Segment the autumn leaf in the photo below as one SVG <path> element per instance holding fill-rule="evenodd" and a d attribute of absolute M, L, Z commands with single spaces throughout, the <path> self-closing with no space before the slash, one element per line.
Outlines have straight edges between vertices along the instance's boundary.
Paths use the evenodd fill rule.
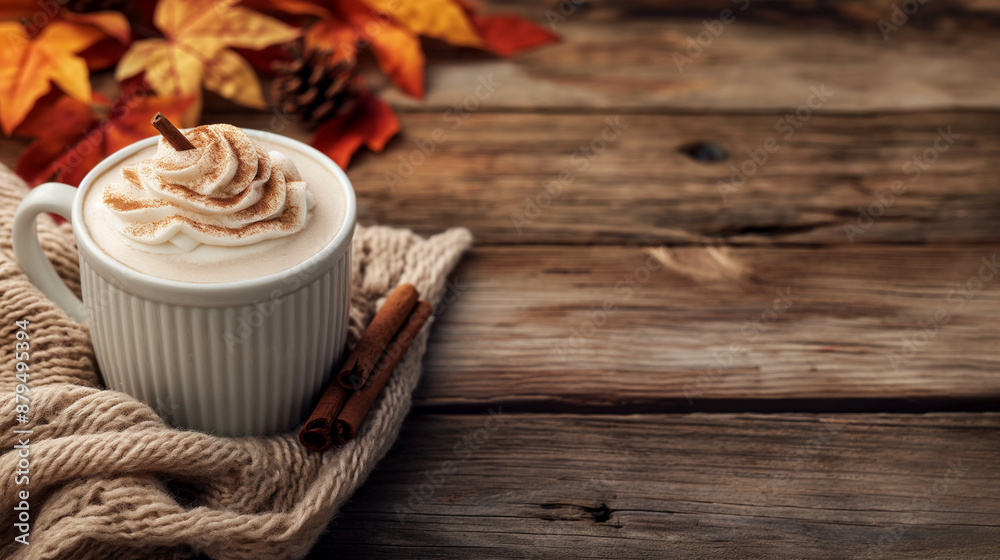
<path fill-rule="evenodd" d="M 257 108 L 266 107 L 258 78 L 248 63 L 230 47 L 258 49 L 293 40 L 300 34 L 298 30 L 266 15 L 235 5 L 236 0 L 161 0 L 156 7 L 153 24 L 164 34 L 165 39 L 149 39 L 135 42 L 119 63 L 116 74 L 117 79 L 125 79 L 145 71 L 145 78 L 159 94 L 195 98 L 192 106 L 180 121 L 185 126 L 195 126 L 200 115 L 202 85 L 222 96 L 244 105 Z"/>
<path fill-rule="evenodd" d="M 490 15 L 474 17 L 474 23 L 478 31 L 483 38 L 487 49 L 501 56 L 510 57 L 520 52 L 558 41 L 558 36 L 532 22 L 515 15 Z"/>
<path fill-rule="evenodd" d="M 338 18 L 330 17 L 317 22 L 309 28 L 305 36 L 306 47 L 331 51 L 334 60 L 356 61 L 357 55 L 357 46 L 361 36 L 356 28 L 345 21 Z"/>
<path fill-rule="evenodd" d="M 484 42 L 468 17 L 462 5 L 454 0 L 364 0 L 371 8 L 389 16 L 414 34 L 439 39 L 458 46 L 480 47 Z"/>
<path fill-rule="evenodd" d="M 178 120 L 193 102 L 192 98 L 150 96 L 146 86 L 135 85 L 112 102 L 96 94 L 92 103 L 84 103 L 66 95 L 39 105 L 16 131 L 20 134 L 39 137 L 20 154 L 14 171 L 32 186 L 54 180 L 77 186 L 91 169 L 112 153 L 137 141 L 156 134 L 150 123 L 151 118 L 159 111 L 172 120 Z M 94 107 L 107 115 L 102 118 L 93 112 Z"/>
<path fill-rule="evenodd" d="M 346 169 L 354 153 L 363 145 L 376 152 L 381 152 L 385 145 L 399 130 L 399 121 L 388 105 L 371 93 L 365 93 L 357 102 L 353 111 L 330 120 L 318 128 L 310 144 L 328 156 L 342 168 Z"/>
<path fill-rule="evenodd" d="M 65 4 L 66 0 L 55 2 L 44 2 L 37 0 L 1 0 L 0 5 L 0 20 L 24 22 L 29 36 L 35 36 L 40 30 L 53 21 L 59 20 L 92 26 L 121 43 L 127 43 L 130 38 L 130 28 L 128 20 L 122 13 L 114 11 L 106 11 L 82 13 L 73 12 L 63 8 L 60 4 Z"/>
<path fill-rule="evenodd" d="M 26 116 L 39 98 L 46 94 L 54 83 L 70 96 L 80 101 L 90 101 L 91 95 L 87 62 L 77 54 L 106 37 L 105 33 L 92 25 L 62 21 L 53 21 L 47 25 L 33 38 L 28 38 L 26 28 L 19 22 L 2 21 L 0 25 L 0 57 L 3 61 L 0 71 L 0 123 L 5 134 L 10 134 Z"/>
<path fill-rule="evenodd" d="M 52 90 L 40 99 L 34 108 L 14 131 L 17 136 L 36 138 L 43 136 L 57 134 L 67 138 L 79 135 L 91 127 L 96 118 L 92 112 L 91 104 L 108 104 L 108 99 L 100 94 L 95 92 L 90 103 L 83 103 L 70 97 L 58 90 Z"/>
<path fill-rule="evenodd" d="M 77 54 L 86 61 L 88 68 L 91 72 L 106 69 L 114 66 L 121 58 L 125 52 L 126 46 L 111 38 L 107 38 L 96 43 L 90 47 Z"/>
<path fill-rule="evenodd" d="M 337 5 L 337 15 L 320 21 L 311 27 L 306 38 L 310 45 L 325 48 L 345 56 L 347 52 L 355 50 L 358 45 L 369 44 L 381 69 L 406 93 L 417 98 L 424 98 L 424 67 L 425 61 L 418 37 L 414 33 L 385 17 L 381 17 L 360 0 L 341 0 Z M 354 59 L 353 52 L 349 58 Z"/>
<path fill-rule="evenodd" d="M 321 18 L 329 17 L 330 11 L 319 4 L 311 2 L 308 0 L 244 0 L 240 4 L 247 8 L 262 12 L 279 15 L 284 14 L 289 14 L 295 16 L 315 16 Z"/>
<path fill-rule="evenodd" d="M 64 20 L 73 23 L 77 23 L 94 27 L 103 32 L 110 38 L 114 39 L 120 43 L 127 44 L 130 40 L 130 26 L 128 21 L 122 13 L 118 12 L 109 11 L 86 13 L 77 13 L 65 11 L 60 13 L 59 17 Z"/>

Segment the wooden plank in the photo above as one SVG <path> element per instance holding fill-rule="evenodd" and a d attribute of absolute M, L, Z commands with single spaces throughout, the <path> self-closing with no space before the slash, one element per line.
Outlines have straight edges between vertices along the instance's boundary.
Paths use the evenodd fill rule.
<path fill-rule="evenodd" d="M 507 60 L 448 49 L 432 52 L 427 69 L 427 97 L 419 102 L 390 87 L 384 96 L 395 105 L 423 111 L 439 111 L 466 103 L 494 110 L 568 110 L 572 109 L 690 111 L 793 110 L 807 101 L 811 87 L 823 85 L 836 93 L 823 108 L 828 112 L 994 109 L 1000 106 L 1000 73 L 992 71 L 1000 42 L 993 26 L 948 24 L 930 29 L 914 24 L 883 35 L 875 21 L 848 30 L 830 21 L 766 23 L 739 13 L 731 24 L 713 23 L 714 35 L 705 30 L 704 18 L 646 18 L 597 20 L 570 17 L 554 26 L 564 41 Z M 479 84 L 487 78 L 499 85 L 490 93 Z M 533 18 L 545 22 L 545 8 L 537 7 Z M 703 34 L 701 45 L 696 44 L 699 33 Z"/>
<path fill-rule="evenodd" d="M 441 114 L 403 114 L 403 132 L 381 155 L 361 151 L 348 171 L 358 194 L 361 223 L 385 223 L 429 233 L 450 226 L 470 226 L 479 243 L 633 244 L 638 243 L 701 244 L 723 242 L 742 244 L 773 243 L 840 244 L 878 242 L 904 243 L 993 241 L 1000 237 L 1000 192 L 996 187 L 1000 169 L 1000 112 L 954 112 L 899 115 L 843 116 L 814 115 L 787 140 L 783 115 L 487 114 L 472 114 L 456 128 Z M 216 113 L 208 120 L 273 131 L 306 141 L 308 132 L 264 114 Z M 698 142 L 711 142 L 728 152 L 727 160 L 711 163 L 698 162 L 685 151 Z M 11 165 L 26 141 L 0 138 L 0 160 Z M 615 141 L 604 142 L 608 117 L 626 126 Z M 894 180 L 903 182 L 888 208 L 874 193 L 890 193 Z M 950 129 L 957 137 L 950 146 L 941 140 L 940 130 Z M 741 186 L 735 168 L 754 171 Z M 756 165 L 747 150 L 768 159 L 763 165 Z M 777 142 L 777 152 L 764 152 L 770 138 Z M 846 226 L 862 229 L 849 237 Z M 868 215 L 884 213 L 869 225 Z M 935 141 L 947 151 L 934 151 Z"/>
<path fill-rule="evenodd" d="M 443 115 L 405 115 L 403 133 L 382 156 L 360 157 L 349 173 L 359 192 L 363 219 L 429 231 L 448 225 L 470 226 L 480 243 L 706 243 L 710 242 L 751 243 L 948 242 L 994 240 L 1000 236 L 1000 192 L 996 188 L 1000 162 L 992 155 L 1000 151 L 1000 112 L 834 117 L 816 114 L 791 133 L 790 121 L 783 115 L 558 115 L 474 114 L 454 130 Z M 702 141 L 718 145 L 729 157 L 713 164 L 697 161 L 685 151 Z M 874 196 L 877 191 L 889 192 L 895 181 L 901 182 L 888 208 Z M 940 138 L 942 130 L 958 135 L 950 146 Z M 844 226 L 864 228 L 849 238 Z M 608 119 L 624 127 L 618 137 Z M 885 214 L 869 226 L 868 214 Z M 432 142 L 435 135 L 445 134 L 445 142 Z"/>
<path fill-rule="evenodd" d="M 1000 312 L 1000 277 L 982 262 L 998 262 L 995 246 L 868 246 L 808 248 L 752 248 L 700 247 L 649 249 L 634 247 L 491 247 L 474 249 L 460 265 L 433 332 L 417 397 L 418 406 L 435 410 L 457 410 L 503 404 L 518 410 L 658 411 L 729 410 L 822 411 L 937 410 L 965 406 L 995 410 L 1000 400 L 1000 339 L 995 332 Z"/>
<path fill-rule="evenodd" d="M 788 122 L 784 115 L 513 114 L 475 113 L 454 127 L 444 114 L 403 114 L 403 130 L 382 155 L 361 151 L 348 171 L 358 194 L 361 223 L 385 223 L 431 233 L 447 226 L 470 226 L 479 243 L 632 244 L 636 243 L 709 244 L 803 243 L 807 244 L 985 242 L 1000 238 L 1000 192 L 996 187 L 1000 169 L 1000 112 L 952 112 L 897 115 L 812 116 L 786 140 Z M 309 133 L 266 114 L 219 113 L 207 120 L 275 131 L 307 142 Z M 702 141 L 717 145 L 728 154 L 725 160 L 707 163 L 694 160 L 686 151 Z M 10 166 L 27 143 L 24 139 L 1 138 L 0 160 Z M 614 133 L 606 119 L 617 119 L 623 129 L 613 142 Z M 939 131 L 950 129 L 957 136 L 949 146 Z M 897 195 L 890 191 L 899 180 Z"/>
<path fill-rule="evenodd" d="M 783 115 L 579 115 L 473 114 L 454 130 L 441 114 L 403 114 L 403 133 L 381 154 L 360 153 L 348 171 L 359 197 L 361 223 L 385 223 L 429 233 L 450 226 L 470 227 L 479 243 L 631 244 L 636 243 L 706 244 L 722 242 L 741 244 L 775 243 L 840 244 L 879 242 L 906 243 L 987 241 L 1000 239 L 1000 192 L 996 188 L 1000 165 L 1000 113 L 954 113 L 858 116 L 813 116 L 786 141 Z M 698 142 L 711 142 L 728 152 L 727 160 L 711 163 L 698 162 L 685 151 Z M 273 116 L 218 114 L 211 120 L 267 129 Z M 626 127 L 614 141 L 604 143 L 608 117 Z M 290 124 L 278 132 L 307 141 L 308 133 Z M 741 186 L 733 168 L 757 169 Z M 894 180 L 903 183 L 888 207 L 874 195 L 878 191 L 887 204 Z M 948 147 L 938 131 L 950 129 L 957 136 Z M 778 143 L 777 152 L 763 153 L 771 137 Z M 747 150 L 768 159 L 757 167 Z M 936 153 L 935 142 L 948 149 Z M 869 216 L 884 214 L 869 224 Z"/>
<path fill-rule="evenodd" d="M 547 21 L 550 16 L 557 25 L 560 17 L 601 21 L 632 18 L 701 17 L 717 16 L 721 10 L 745 4 L 742 0 L 592 0 L 573 2 L 561 0 L 495 0 L 485 3 L 485 11 L 514 13 Z M 879 18 L 890 19 L 894 6 L 902 8 L 901 0 L 753 0 L 745 12 L 749 18 L 780 21 L 813 17 L 859 24 L 874 24 Z M 987 22 L 1000 12 L 1000 7 L 995 0 L 942 0 L 923 4 L 915 12 L 908 14 L 907 25 L 935 22 L 940 24 L 942 20 L 965 20 Z"/>
<path fill-rule="evenodd" d="M 309 559 L 393 557 L 418 558 L 768 558 L 807 559 L 866 558 L 995 559 L 1000 528 L 999 416 L 995 414 L 794 416 L 790 415 L 652 415 L 616 416 L 526 415 L 504 413 L 501 422 L 491 415 L 410 417 L 397 444 L 312 550 Z"/>

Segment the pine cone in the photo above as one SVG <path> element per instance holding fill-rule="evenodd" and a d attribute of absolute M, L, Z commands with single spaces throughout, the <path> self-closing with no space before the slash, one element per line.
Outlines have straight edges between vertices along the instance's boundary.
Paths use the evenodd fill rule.
<path fill-rule="evenodd" d="M 289 49 L 293 60 L 289 62 L 274 62 L 276 75 L 272 85 L 274 107 L 310 127 L 315 126 L 324 121 L 350 111 L 362 91 L 356 75 L 354 61 L 334 60 L 332 51 L 320 49 L 308 49 L 304 53 L 302 47 L 297 44 Z"/>

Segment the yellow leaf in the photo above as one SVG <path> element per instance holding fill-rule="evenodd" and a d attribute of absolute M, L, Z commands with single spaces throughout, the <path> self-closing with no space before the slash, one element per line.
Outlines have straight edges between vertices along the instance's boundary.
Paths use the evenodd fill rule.
<path fill-rule="evenodd" d="M 440 39 L 455 45 L 475 47 L 481 46 L 483 42 L 466 13 L 458 3 L 453 0 L 364 0 L 368 5 L 378 11 L 387 14 L 411 31 L 416 34 Z"/>
<path fill-rule="evenodd" d="M 232 50 L 225 49 L 205 65 L 204 86 L 224 97 L 242 105 L 259 108 L 266 108 L 266 103 L 263 97 L 260 84 L 255 72 L 248 62 Z"/>
<path fill-rule="evenodd" d="M 67 95 L 84 102 L 90 102 L 91 91 L 86 61 L 76 54 L 104 38 L 104 34 L 93 26 L 61 21 L 54 21 L 45 26 L 36 38 L 28 39 L 22 25 L 16 22 L 0 22 L 0 60 L 4 61 L 0 69 L 0 123 L 5 134 L 10 134 L 25 117 L 39 98 L 50 90 L 50 82 L 56 83 Z"/>
<path fill-rule="evenodd" d="M 165 95 L 195 96 L 195 101 L 182 120 L 183 125 L 191 126 L 197 122 L 201 107 L 201 87 L 204 79 L 205 86 L 237 102 L 255 107 L 263 106 L 263 98 L 256 75 L 245 61 L 228 47 L 259 49 L 293 40 L 299 35 L 299 31 L 273 18 L 245 8 L 234 6 L 237 0 L 159 0 L 154 15 L 154 22 L 167 39 L 149 39 L 134 43 L 119 63 L 115 76 L 121 80 L 145 71 L 147 81 L 158 92 Z"/>
<path fill-rule="evenodd" d="M 124 79 L 145 71 L 145 80 L 159 95 L 185 97 L 190 97 L 194 100 L 181 119 L 179 125 L 183 127 L 195 126 L 198 121 L 202 105 L 201 89 L 204 72 L 203 60 L 193 52 L 163 39 L 151 39 L 136 43 L 125 54 L 119 63 L 115 78 Z"/>

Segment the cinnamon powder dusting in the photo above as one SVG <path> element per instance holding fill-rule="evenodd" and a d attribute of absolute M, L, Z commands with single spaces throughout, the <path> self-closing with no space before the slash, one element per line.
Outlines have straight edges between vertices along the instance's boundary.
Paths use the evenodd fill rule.
<path fill-rule="evenodd" d="M 191 169 L 207 168 L 208 172 L 199 176 L 197 192 L 185 185 L 169 183 L 157 170 L 182 171 L 185 167 L 182 160 L 171 157 L 150 160 L 122 169 L 123 185 L 115 185 L 105 190 L 103 199 L 108 208 L 117 213 L 125 213 L 154 208 L 176 207 L 169 199 L 189 201 L 196 210 L 184 206 L 171 215 L 143 222 L 125 218 L 124 234 L 140 241 L 160 239 L 171 226 L 180 224 L 211 238 L 235 240 L 246 239 L 268 233 L 296 233 L 305 221 L 304 191 L 294 205 L 289 200 L 289 186 L 283 172 L 274 166 L 269 154 L 240 129 L 230 125 L 209 125 L 189 131 L 187 136 L 200 151 L 198 160 L 190 163 Z M 214 185 L 211 190 L 202 188 L 220 180 L 227 168 L 232 169 L 234 154 L 236 158 L 236 169 L 230 181 L 223 185 Z M 156 182 L 144 185 L 144 180 Z M 226 224 L 241 224 L 235 228 Z"/>

